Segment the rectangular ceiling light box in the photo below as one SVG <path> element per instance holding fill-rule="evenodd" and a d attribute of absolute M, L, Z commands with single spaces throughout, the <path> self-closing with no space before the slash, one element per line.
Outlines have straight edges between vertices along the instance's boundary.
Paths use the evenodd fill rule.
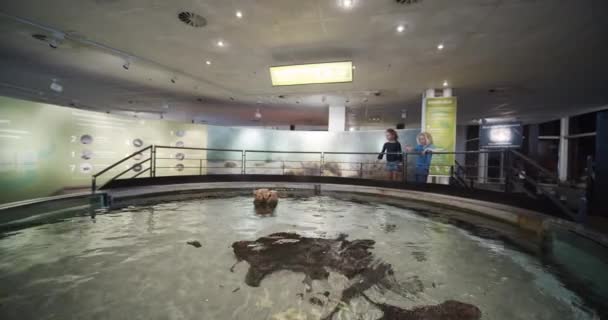
<path fill-rule="evenodd" d="M 349 82 L 353 82 L 353 71 L 352 60 L 345 62 L 339 62 L 312 64 L 284 66 L 270 67 L 270 72 L 273 86 L 284 86 L 310 84 L 338 83 Z"/>

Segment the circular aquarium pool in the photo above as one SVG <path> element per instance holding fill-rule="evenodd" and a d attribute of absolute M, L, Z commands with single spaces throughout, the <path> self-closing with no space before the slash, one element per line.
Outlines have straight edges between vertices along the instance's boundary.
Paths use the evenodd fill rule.
<path fill-rule="evenodd" d="M 524 243 L 527 236 L 514 229 L 457 212 L 404 202 L 397 206 L 375 201 L 367 203 L 360 198 L 317 196 L 283 198 L 273 214 L 255 214 L 250 196 L 236 196 L 228 198 L 209 198 L 166 202 L 114 210 L 95 217 L 76 216 L 53 223 L 4 233 L 0 241 L 0 313 L 3 319 L 378 319 L 434 320 L 598 319 L 593 307 L 563 284 L 552 268 L 541 263 L 526 245 L 504 240 L 517 239 Z"/>

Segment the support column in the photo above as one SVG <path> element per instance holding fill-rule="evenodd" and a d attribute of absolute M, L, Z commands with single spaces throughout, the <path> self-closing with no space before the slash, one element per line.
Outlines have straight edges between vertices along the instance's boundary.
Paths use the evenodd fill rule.
<path fill-rule="evenodd" d="M 346 121 L 346 106 L 329 106 L 328 129 L 329 132 L 340 132 L 345 131 Z"/>
<path fill-rule="evenodd" d="M 567 137 L 569 134 L 569 117 L 565 117 L 560 119 L 560 139 L 559 143 L 558 166 L 558 176 L 561 181 L 565 182 L 568 178 L 568 141 Z"/>
<path fill-rule="evenodd" d="M 595 165 L 595 181 L 591 198 L 592 214 L 601 216 L 608 217 L 608 197 L 606 197 L 606 190 L 608 190 L 608 109 L 597 113 L 596 138 L 596 153 L 594 161 Z"/>

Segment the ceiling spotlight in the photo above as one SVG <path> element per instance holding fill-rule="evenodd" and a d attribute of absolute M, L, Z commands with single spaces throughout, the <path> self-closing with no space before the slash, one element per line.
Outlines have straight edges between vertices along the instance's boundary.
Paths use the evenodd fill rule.
<path fill-rule="evenodd" d="M 449 85 L 447 80 L 443 82 L 443 86 L 446 87 Z"/>
<path fill-rule="evenodd" d="M 243 16 L 242 12 L 240 11 L 236 11 L 236 14 L 235 14 L 237 18 L 242 18 Z"/>
<path fill-rule="evenodd" d="M 354 127 L 350 127 L 349 130 L 349 131 L 353 132 L 351 131 L 355 131 L 355 128 Z"/>
<path fill-rule="evenodd" d="M 50 89 L 55 92 L 60 93 L 63 91 L 63 86 L 57 82 L 57 79 L 52 79 L 52 81 L 50 85 Z"/>
<path fill-rule="evenodd" d="M 254 119 L 259 121 L 260 120 L 262 119 L 262 115 L 259 108 L 257 109 L 256 110 L 254 115 Z"/>
<path fill-rule="evenodd" d="M 438 50 L 443 50 L 444 48 L 444 44 L 442 43 L 440 43 L 437 47 Z"/>
<path fill-rule="evenodd" d="M 212 64 L 211 61 L 207 60 L 205 63 L 207 64 L 205 65 L 211 65 Z"/>
<path fill-rule="evenodd" d="M 403 25 L 399 25 L 396 30 L 397 30 L 398 33 L 401 33 L 405 30 L 405 26 Z"/>
<path fill-rule="evenodd" d="M 176 83 L 176 79 L 174 76 L 173 79 L 172 77 L 170 81 L 175 84 Z"/>
<path fill-rule="evenodd" d="M 219 47 L 223 47 L 225 46 L 225 42 L 224 44 L 223 40 L 219 40 L 217 43 L 217 46 Z"/>
<path fill-rule="evenodd" d="M 49 47 L 54 48 L 52 49 L 57 49 L 59 47 L 60 43 L 58 40 L 54 39 L 50 39 L 48 42 Z"/>
<path fill-rule="evenodd" d="M 401 117 L 403 119 L 407 119 L 407 110 L 402 110 Z"/>
<path fill-rule="evenodd" d="M 353 0 L 342 0 L 342 5 L 343 7 L 348 9 L 353 7 Z"/>
<path fill-rule="evenodd" d="M 130 66 L 130 62 L 128 61 L 126 61 L 123 65 L 122 67 L 124 68 L 122 69 L 129 70 Z"/>

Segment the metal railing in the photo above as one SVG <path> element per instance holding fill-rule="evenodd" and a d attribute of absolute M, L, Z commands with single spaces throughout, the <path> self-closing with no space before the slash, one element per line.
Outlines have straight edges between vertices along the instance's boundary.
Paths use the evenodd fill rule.
<path fill-rule="evenodd" d="M 396 180 L 414 182 L 422 161 L 420 153 L 411 152 L 395 153 L 359 152 L 284 151 L 196 148 L 152 145 L 135 152 L 92 176 L 92 193 L 97 192 L 98 186 L 122 179 L 134 179 L 150 177 L 239 174 L 274 175 L 328 176 L 350 178 L 387 180 L 386 161 L 379 161 L 377 156 L 401 155 L 402 159 Z M 451 184 L 455 187 L 471 189 L 484 189 L 505 192 L 526 192 L 532 197 L 544 196 L 564 213 L 576 220 L 576 215 L 572 208 L 568 207 L 556 192 L 557 188 L 565 186 L 554 174 L 519 152 L 512 150 L 482 150 L 461 152 L 432 152 L 432 157 L 429 183 Z M 434 175 L 437 171 L 443 173 Z"/>
<path fill-rule="evenodd" d="M 103 185 L 115 180 L 153 177 L 190 175 L 245 174 L 297 175 L 314 176 L 334 176 L 367 179 L 377 179 L 382 180 L 387 178 L 385 161 L 377 160 L 380 154 L 385 159 L 387 155 L 401 155 L 403 160 L 400 164 L 398 180 L 409 181 L 413 179 L 416 173 L 417 161 L 420 154 L 411 152 L 397 153 L 362 152 L 283 151 L 199 148 L 152 145 L 135 152 L 92 176 L 92 192 L 96 191 L 99 185 Z M 434 161 L 431 164 L 431 177 L 435 169 L 449 175 L 454 172 L 454 166 L 458 169 L 458 179 L 467 181 L 469 186 L 488 184 L 503 184 L 505 180 L 502 171 L 504 164 L 482 164 L 460 165 L 458 161 L 438 163 Z M 503 151 L 469 151 L 467 152 L 433 152 L 432 156 L 436 159 L 443 155 L 458 157 L 467 154 L 495 154 L 497 159 L 504 159 Z"/>

